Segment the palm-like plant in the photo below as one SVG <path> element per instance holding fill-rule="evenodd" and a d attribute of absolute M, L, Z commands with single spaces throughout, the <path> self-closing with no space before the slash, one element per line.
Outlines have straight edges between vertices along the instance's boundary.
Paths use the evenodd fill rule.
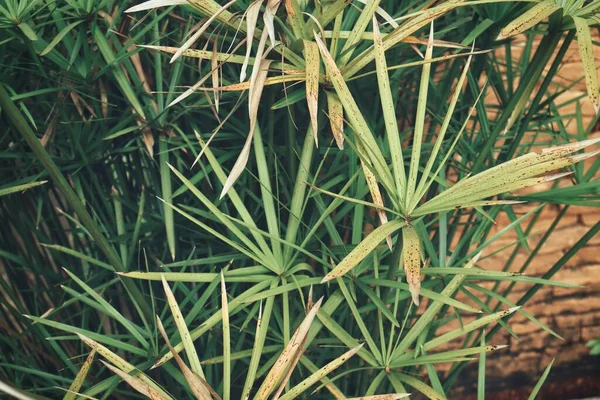
<path fill-rule="evenodd" d="M 331 2 L 267 1 L 218 3 L 210 0 L 154 0 L 131 8 L 132 12 L 189 4 L 183 15 L 194 21 L 198 13 L 206 17 L 181 40 L 183 46 L 162 46 L 193 23 L 164 9 L 132 27 L 130 41 L 123 21 L 91 6 L 94 2 L 74 0 L 51 9 L 58 40 L 42 41 L 44 25 L 10 25 L 32 42 L 33 54 L 70 77 L 100 80 L 87 97 L 92 114 L 104 117 L 84 124 L 91 135 L 84 155 L 99 161 L 91 172 L 86 161 L 69 166 L 64 159 L 81 152 L 80 141 L 58 137 L 56 148 L 35 147 L 36 134 L 20 130 L 77 216 L 67 215 L 75 231 L 40 240 L 70 272 L 56 271 L 66 297 L 57 307 L 14 309 L 14 314 L 43 314 L 22 325 L 51 340 L 45 348 L 55 351 L 74 376 L 78 369 L 57 343 L 73 339 L 92 348 L 92 353 L 71 386 L 69 396 L 111 394 L 122 379 L 146 397 L 258 398 L 307 396 L 309 386 L 324 385 L 326 398 L 396 392 L 385 399 L 403 395 L 407 385 L 434 399 L 445 398 L 463 362 L 491 351 L 502 347 L 487 343 L 500 328 L 514 334 L 505 321 L 518 312 L 553 335 L 559 336 L 520 307 L 543 284 L 571 286 L 549 280 L 563 259 L 541 279 L 506 271 L 487 271 L 477 267 L 481 251 L 511 228 L 520 236 L 514 252 L 528 244 L 520 225 L 529 217 L 538 218 L 542 206 L 517 219 L 510 206 L 518 200 L 594 203 L 594 170 L 570 166 L 596 153 L 575 154 L 593 143 L 582 130 L 577 142 L 521 155 L 520 132 L 497 150 L 497 136 L 486 129 L 510 131 L 502 121 L 519 121 L 519 132 L 533 125 L 542 130 L 557 116 L 530 117 L 540 108 L 538 100 L 522 122 L 519 117 L 533 91 L 527 78 L 510 97 L 505 120 L 488 121 L 478 85 L 482 68 L 473 68 L 489 51 L 467 47 L 489 22 L 447 35 L 462 44 L 441 40 L 448 31 L 447 12 L 467 13 L 465 7 L 488 1 L 427 3 L 374 1 L 358 7 L 344 0 Z M 579 185 L 512 199 L 504 194 L 563 176 L 547 171 L 572 168 Z M 480 280 L 533 283 L 523 299 L 513 302 L 506 291 L 484 287 Z M 34 171 L 4 191 L 27 189 L 42 204 L 45 174 Z M 562 33 L 552 31 L 544 40 L 554 45 L 535 53 L 531 76 L 537 81 Z M 488 238 L 494 217 L 504 209 L 512 220 L 508 228 Z M 28 124 L 10 104 L 12 92 L 2 96 L 4 108 L 20 129 Z M 210 65 L 208 73 L 195 83 L 196 65 L 189 69 L 180 56 Z M 86 380 L 95 351 L 108 363 Z M 171 69 L 161 53 L 132 48 L 133 41 L 174 57 Z M 452 362 L 455 366 L 448 376 L 439 376 L 434 364 Z M 96 70 L 72 55 L 79 52 L 103 67 Z M 26 263 L 8 252 L 13 265 L 42 264 L 36 257 Z M 442 349 L 446 342 L 463 339 L 461 350 Z M 322 144 L 328 129 L 339 150 Z M 441 335 L 436 329 L 458 321 L 462 324 Z M 570 142 L 568 134 L 562 132 L 551 143 Z M 293 120 L 300 115 L 299 125 L 306 133 L 298 136 Z M 62 158 L 59 167 L 51 163 L 55 149 Z M 313 304 L 313 292 L 325 295 L 322 303 Z M 580 243 L 588 241 L 600 228 L 594 226 Z M 119 281 L 128 286 L 130 298 L 123 297 Z M 379 102 L 366 98 L 377 86 Z M 20 97 L 13 96 L 23 111 L 30 112 Z M 50 385 L 66 387 L 63 375 Z M 114 80 L 109 102 L 104 87 Z M 78 262 L 84 267 L 81 274 L 69 266 Z M 365 236 L 366 225 L 380 225 Z M 450 68 L 441 74 L 436 62 Z M 543 104 L 554 112 L 552 98 Z M 249 119 L 239 108 L 247 103 Z M 237 159 L 230 172 L 223 166 Z M 13 311 L 13 300 L 1 304 Z M 135 255 L 139 242 L 146 251 Z M 73 16 L 66 25 L 60 15 Z M 64 231 L 58 224 L 47 231 Z M 60 121 L 74 119 L 66 112 Z M 523 55 L 523 71 L 530 60 Z M 238 133 L 244 144 L 236 148 Z M 480 332 L 492 323 L 485 337 Z"/>

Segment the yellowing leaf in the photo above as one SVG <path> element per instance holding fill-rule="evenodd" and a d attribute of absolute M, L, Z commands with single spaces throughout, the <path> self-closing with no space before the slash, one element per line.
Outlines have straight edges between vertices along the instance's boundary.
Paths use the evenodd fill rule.
<path fill-rule="evenodd" d="M 498 165 L 478 174 L 462 179 L 454 185 L 416 209 L 411 215 L 416 216 L 436 212 L 449 207 L 462 207 L 476 203 L 486 198 L 534 185 L 564 176 L 564 174 L 538 177 L 537 176 L 556 169 L 571 165 L 597 155 L 597 151 L 575 155 L 570 154 L 600 142 L 600 137 L 544 149 L 539 152 L 532 152 Z"/>
<path fill-rule="evenodd" d="M 584 68 L 586 84 L 589 99 L 593 106 L 596 112 L 598 112 L 600 108 L 599 87 L 594 55 L 592 38 L 590 32 L 590 28 L 585 20 L 580 17 L 572 17 L 576 28 L 580 55 Z"/>
<path fill-rule="evenodd" d="M 223 6 L 213 14 L 211 16 L 186 42 L 179 48 L 170 61 L 172 63 L 178 59 L 184 52 L 186 50 L 190 48 L 200 37 L 206 30 L 215 19 L 224 11 L 236 2 L 238 0 L 232 0 Z"/>
<path fill-rule="evenodd" d="M 92 347 L 92 349 L 79 371 L 77 375 L 73 381 L 63 399 L 64 400 L 75 400 L 80 389 L 87 376 L 90 367 L 93 361 L 94 357 L 96 353 L 96 349 Z"/>
<path fill-rule="evenodd" d="M 375 176 L 369 168 L 362 159 L 365 157 L 364 152 L 359 142 L 356 147 L 358 151 L 361 156 L 361 164 L 369 190 L 373 200 L 373 203 L 377 206 L 376 211 L 379 217 L 380 221 L 382 225 L 388 222 L 387 214 L 384 209 L 384 203 L 383 198 L 380 191 L 378 183 Z M 386 242 L 391 252 L 392 249 L 392 244 L 391 235 L 386 236 Z"/>
<path fill-rule="evenodd" d="M 328 115 L 333 136 L 339 149 L 342 150 L 344 149 L 344 137 L 343 133 L 344 125 L 343 106 L 337 94 L 338 93 L 327 91 Z"/>
<path fill-rule="evenodd" d="M 299 359 L 297 356 L 303 352 L 303 345 L 313 321 L 321 305 L 323 298 L 321 298 L 315 304 L 297 329 L 285 348 L 274 364 L 265 378 L 256 396 L 256 400 L 266 400 L 274 389 L 282 380 Z"/>
<path fill-rule="evenodd" d="M 149 0 L 125 10 L 125 13 L 131 13 L 141 11 L 151 10 L 160 7 L 165 7 L 175 5 L 181 5 L 188 4 L 188 0 Z"/>
<path fill-rule="evenodd" d="M 360 344 L 341 355 L 318 370 L 294 387 L 289 390 L 285 395 L 281 397 L 281 400 L 290 400 L 295 398 L 305 391 L 311 386 L 325 377 L 344 363 L 358 352 L 362 348 L 364 344 Z"/>
<path fill-rule="evenodd" d="M 163 396 L 162 394 L 138 378 L 134 377 L 103 361 L 101 361 L 106 367 L 125 381 L 138 392 L 152 400 L 167 400 L 168 398 Z"/>
<path fill-rule="evenodd" d="M 218 21 L 236 30 L 238 30 L 245 34 L 246 30 L 246 26 L 235 13 L 233 14 L 227 10 L 223 10 L 221 4 L 214 0 L 187 0 L 187 3 L 198 10 L 203 14 L 207 16 L 212 16 L 216 15 Z"/>
<path fill-rule="evenodd" d="M 404 40 L 418 30 L 430 23 L 437 18 L 451 11 L 466 1 L 464 0 L 450 0 L 435 7 L 425 10 L 396 28 L 386 36 L 383 42 L 383 49 L 387 50 Z M 344 77 L 348 78 L 352 77 L 371 62 L 375 57 L 374 48 L 370 48 L 362 53 L 350 62 L 344 72 Z"/>
<path fill-rule="evenodd" d="M 403 242 L 402 257 L 402 261 L 412 299 L 415 305 L 419 306 L 419 294 L 421 282 L 420 272 L 421 264 L 421 259 L 420 240 L 416 232 L 413 227 L 409 225 L 402 229 Z"/>
<path fill-rule="evenodd" d="M 250 109 L 250 130 L 246 142 L 227 179 L 221 193 L 220 198 L 223 198 L 244 170 L 249 158 L 249 155 L 257 119 L 258 108 L 271 60 L 263 60 L 260 70 L 254 81 L 251 81 L 251 86 L 249 103 Z"/>
<path fill-rule="evenodd" d="M 318 121 L 318 104 L 319 82 L 319 67 L 320 63 L 319 50 L 317 44 L 314 42 L 304 40 L 304 51 L 306 67 L 306 94 L 307 104 L 310 116 L 313 134 L 316 146 L 318 147 Z"/>
<path fill-rule="evenodd" d="M 501 40 L 521 33 L 532 27 L 559 9 L 561 7 L 556 4 L 554 0 L 546 0 L 539 3 L 519 16 L 503 28 L 498 36 L 497 40 Z"/>
<path fill-rule="evenodd" d="M 264 24 L 269 36 L 272 45 L 274 46 L 276 41 L 275 42 L 274 23 L 274 17 L 281 2 L 281 0 L 268 0 L 263 17 Z"/>
<path fill-rule="evenodd" d="M 255 28 L 258 20 L 258 16 L 263 0 L 257 0 L 248 6 L 246 13 L 246 22 L 247 26 L 246 45 L 246 52 L 241 70 L 240 77 L 240 82 L 244 81 L 246 77 L 246 72 L 250 57 L 253 41 Z"/>
<path fill-rule="evenodd" d="M 213 45 L 213 55 L 211 59 L 211 71 L 212 83 L 214 91 L 213 96 L 214 94 L 214 99 L 215 109 L 218 114 L 219 108 L 219 103 L 220 93 L 218 89 L 219 87 L 219 69 L 217 55 L 218 42 L 215 38 Z"/>
<path fill-rule="evenodd" d="M 167 335 L 163 325 L 158 316 L 156 319 L 158 329 L 166 343 L 180 369 L 189 385 L 192 392 L 198 400 L 211 400 L 210 389 L 207 383 L 187 366 L 181 357 L 173 347 Z"/>
<path fill-rule="evenodd" d="M 365 396 L 346 399 L 349 400 L 396 400 L 404 398 L 410 396 L 410 393 L 396 393 L 394 394 L 387 394 L 377 395 Z"/>
<path fill-rule="evenodd" d="M 404 222 L 400 220 L 394 220 L 382 225 L 374 230 L 353 249 L 338 265 L 323 278 L 322 283 L 338 278 L 344 275 L 370 254 L 372 250 L 376 248 L 385 238 L 404 226 Z"/>
<path fill-rule="evenodd" d="M 342 103 L 347 116 L 352 128 L 364 146 L 365 151 L 368 156 L 367 160 L 372 164 L 379 180 L 385 187 L 392 187 L 392 178 L 382 153 L 364 117 L 354 99 L 335 61 L 318 35 L 315 33 L 315 40 L 318 44 L 322 59 L 326 67 L 328 75 Z"/>
<path fill-rule="evenodd" d="M 87 345 L 91 348 L 96 350 L 98 354 L 99 354 L 120 370 L 127 374 L 129 374 L 137 368 L 104 346 L 88 337 L 76 332 L 79 338 Z M 161 394 L 164 398 L 171 399 L 156 383 L 142 372 L 137 370 L 134 376 L 153 389 Z"/>

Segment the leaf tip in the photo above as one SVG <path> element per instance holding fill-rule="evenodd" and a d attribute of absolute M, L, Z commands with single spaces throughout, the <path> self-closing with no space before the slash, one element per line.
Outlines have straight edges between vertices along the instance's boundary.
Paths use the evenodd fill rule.
<path fill-rule="evenodd" d="M 514 306 L 516 307 L 509 308 L 507 311 L 509 314 L 513 313 L 521 308 L 523 306 Z"/>
<path fill-rule="evenodd" d="M 420 294 L 420 283 L 418 284 L 409 284 L 409 290 L 411 294 L 412 300 L 416 307 L 420 305 L 419 292 Z"/>

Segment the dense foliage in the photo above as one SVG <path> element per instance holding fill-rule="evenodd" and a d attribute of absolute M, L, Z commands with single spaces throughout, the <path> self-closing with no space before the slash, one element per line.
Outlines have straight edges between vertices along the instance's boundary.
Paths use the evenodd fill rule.
<path fill-rule="evenodd" d="M 462 1 L 235 0 L 221 5 L 213 0 L 153 0 L 140 4 L 127 0 L 0 0 L 0 219 L 0 390 L 19 398 L 283 398 L 401 398 L 414 391 L 434 400 L 452 397 L 452 388 L 469 361 L 479 362 L 478 398 L 485 398 L 485 354 L 503 347 L 494 335 L 510 328 L 510 317 L 519 312 L 554 336 L 560 336 L 527 312 L 527 301 L 544 285 L 575 286 L 551 279 L 600 229 L 598 222 L 541 278 L 523 275 L 570 206 L 599 206 L 600 181 L 593 179 L 600 165 L 592 135 L 598 118 L 585 125 L 580 103 L 600 104 L 591 30 L 597 22 L 598 1 L 556 0 L 533 2 L 480 0 Z M 568 48 L 578 41 L 588 94 L 565 102 L 559 99 L 568 87 L 554 79 Z M 479 268 L 478 260 L 495 255 L 485 249 L 510 230 L 516 231 L 518 241 L 505 249 L 507 263 L 492 271 Z M 534 248 L 526 240 L 546 207 L 557 205 L 561 211 Z M 527 214 L 517 216 L 513 207 L 524 200 L 536 205 Z M 490 233 L 500 213 L 512 222 L 498 233 Z M 528 285 L 525 294 L 517 298 L 511 294 L 516 285 Z M 528 254 L 524 264 L 514 263 L 519 252 Z"/>

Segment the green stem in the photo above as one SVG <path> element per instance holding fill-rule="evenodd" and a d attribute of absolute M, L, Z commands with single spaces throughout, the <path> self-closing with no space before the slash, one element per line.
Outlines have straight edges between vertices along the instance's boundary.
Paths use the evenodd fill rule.
<path fill-rule="evenodd" d="M 304 204 L 310 167 L 315 146 L 312 129 L 309 125 L 306 133 L 302 150 L 301 157 L 292 197 L 289 217 L 285 240 L 290 243 L 295 243 L 299 227 L 303 204 Z M 284 260 L 290 260 L 292 255 L 290 246 L 284 249 Z"/>
<path fill-rule="evenodd" d="M 554 61 L 549 69 L 543 82 L 530 106 L 524 120 L 520 124 L 519 128 L 515 137 L 507 141 L 505 145 L 506 150 L 501 153 L 498 158 L 499 162 L 503 162 L 514 156 L 518 149 L 521 141 L 526 131 L 528 131 L 529 124 L 535 115 L 539 110 L 539 106 L 541 102 L 548 94 L 547 90 L 560 66 L 563 65 L 565 55 L 570 46 L 575 34 L 574 29 L 568 33 L 555 57 Z"/>
<path fill-rule="evenodd" d="M 521 79 L 514 96 L 512 96 L 504 111 L 496 122 L 492 131 L 479 154 L 472 169 L 472 173 L 481 172 L 484 167 L 485 160 L 492 150 L 498 138 L 507 127 L 508 121 L 514 119 L 514 114 L 522 111 L 534 88 L 532 84 L 538 81 L 546 65 L 552 56 L 557 45 L 562 35 L 562 31 L 558 29 L 553 29 L 542 40 L 529 66 Z"/>

